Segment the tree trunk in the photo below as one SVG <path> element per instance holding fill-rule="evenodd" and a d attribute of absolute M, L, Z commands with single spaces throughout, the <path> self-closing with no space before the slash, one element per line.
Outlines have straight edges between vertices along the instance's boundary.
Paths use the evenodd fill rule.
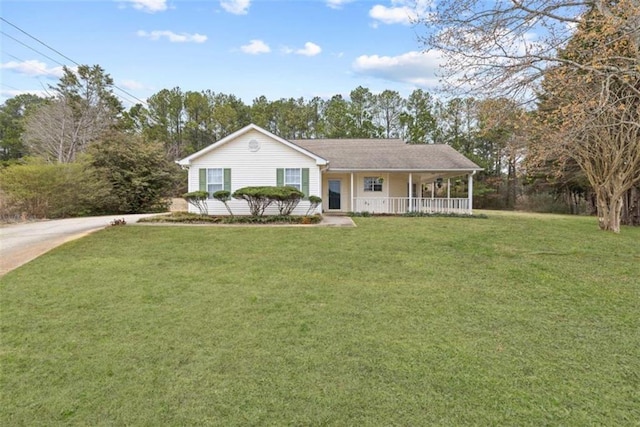
<path fill-rule="evenodd" d="M 620 196 L 611 197 L 605 189 L 596 189 L 597 207 L 597 212 L 600 230 L 611 231 L 615 233 L 620 233 L 621 215 L 623 204 L 623 198 Z"/>
<path fill-rule="evenodd" d="M 508 163 L 507 186 L 507 190 L 506 205 L 507 209 L 514 209 L 516 202 L 516 186 L 517 182 L 516 177 L 516 168 L 515 159 L 511 157 Z"/>
<path fill-rule="evenodd" d="M 623 225 L 640 226 L 640 186 L 635 186 L 628 190 L 625 194 L 623 198 L 623 207 L 622 211 L 621 222 Z"/>

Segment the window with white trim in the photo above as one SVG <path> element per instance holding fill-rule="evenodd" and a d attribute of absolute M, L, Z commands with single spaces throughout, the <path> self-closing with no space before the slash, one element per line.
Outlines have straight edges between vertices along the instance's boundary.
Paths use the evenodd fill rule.
<path fill-rule="evenodd" d="M 297 168 L 284 168 L 284 186 L 288 186 L 293 187 L 302 192 L 302 186 L 301 169 Z"/>
<path fill-rule="evenodd" d="M 224 174 L 222 168 L 216 168 L 214 169 L 207 169 L 207 191 L 209 194 L 209 198 L 212 198 L 215 192 L 220 191 L 224 189 Z"/>
<path fill-rule="evenodd" d="M 364 191 L 370 191 L 381 192 L 382 190 L 383 179 L 379 177 L 365 177 L 364 180 Z"/>

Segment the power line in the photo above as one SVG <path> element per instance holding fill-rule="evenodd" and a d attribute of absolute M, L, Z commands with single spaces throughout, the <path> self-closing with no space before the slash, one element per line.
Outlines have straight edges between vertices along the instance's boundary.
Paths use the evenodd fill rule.
<path fill-rule="evenodd" d="M 77 66 L 80 66 L 80 64 L 47 44 L 36 37 L 30 34 L 26 31 L 2 17 L 0 17 L 0 20 L 6 23 L 49 49 Z M 60 65 L 64 66 L 66 65 L 35 49 L 31 47 L 19 40 L 9 35 L 2 31 L 0 33 L 8 37 L 26 47 Z M 132 94 L 126 90 L 121 88 L 115 84 L 113 84 L 113 87 L 133 99 L 147 106 L 147 102 L 143 100 Z M 128 101 L 131 102 L 130 98 Z"/>
<path fill-rule="evenodd" d="M 17 90 L 15 91 L 19 91 L 21 90 L 13 86 L 5 84 L 4 82 L 0 82 L 0 85 L 4 86 L 10 89 Z"/>
<path fill-rule="evenodd" d="M 77 62 L 66 56 L 57 50 L 53 48 L 47 44 L 43 42 L 34 36 L 23 30 L 14 24 L 8 21 L 4 18 L 0 16 L 0 20 L 8 24 L 29 37 L 46 47 L 59 55 L 64 58 L 78 66 L 81 65 L 77 63 Z"/>
<path fill-rule="evenodd" d="M 37 53 L 54 62 L 62 66 L 66 65 L 62 63 L 39 51 L 35 49 L 21 41 L 2 31 L 0 31 L 0 35 L 1 34 L 13 40 L 27 48 Z"/>

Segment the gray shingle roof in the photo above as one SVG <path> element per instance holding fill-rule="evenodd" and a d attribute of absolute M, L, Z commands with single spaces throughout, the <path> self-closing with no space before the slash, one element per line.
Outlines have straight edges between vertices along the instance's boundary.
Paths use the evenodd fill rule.
<path fill-rule="evenodd" d="M 438 144 L 407 144 L 398 139 L 316 139 L 312 140 L 291 140 L 291 142 L 329 161 L 329 170 L 389 170 L 422 171 L 473 170 L 482 170 L 480 167 L 448 145 Z"/>

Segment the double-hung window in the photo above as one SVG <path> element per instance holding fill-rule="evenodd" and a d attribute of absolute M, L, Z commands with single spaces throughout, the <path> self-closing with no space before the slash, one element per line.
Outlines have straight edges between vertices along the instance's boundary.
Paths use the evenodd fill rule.
<path fill-rule="evenodd" d="M 199 171 L 199 191 L 207 191 L 209 198 L 213 198 L 214 193 L 222 190 L 231 191 L 231 169 L 227 168 L 201 168 Z"/>
<path fill-rule="evenodd" d="M 285 186 L 293 187 L 304 193 L 307 198 L 309 194 L 309 168 L 276 168 L 276 185 L 280 187 Z"/>
<path fill-rule="evenodd" d="M 209 198 L 212 198 L 215 192 L 220 191 L 224 189 L 224 176 L 222 168 L 215 168 L 211 169 L 207 169 L 207 177 L 206 190 L 209 194 Z"/>
<path fill-rule="evenodd" d="M 382 186 L 383 182 L 382 178 L 378 177 L 365 177 L 364 180 L 364 190 L 365 192 L 369 191 L 380 192 L 382 191 Z"/>
<path fill-rule="evenodd" d="M 301 191 L 302 191 L 302 185 L 301 168 L 284 168 L 284 186 L 288 186 L 293 187 Z"/>

